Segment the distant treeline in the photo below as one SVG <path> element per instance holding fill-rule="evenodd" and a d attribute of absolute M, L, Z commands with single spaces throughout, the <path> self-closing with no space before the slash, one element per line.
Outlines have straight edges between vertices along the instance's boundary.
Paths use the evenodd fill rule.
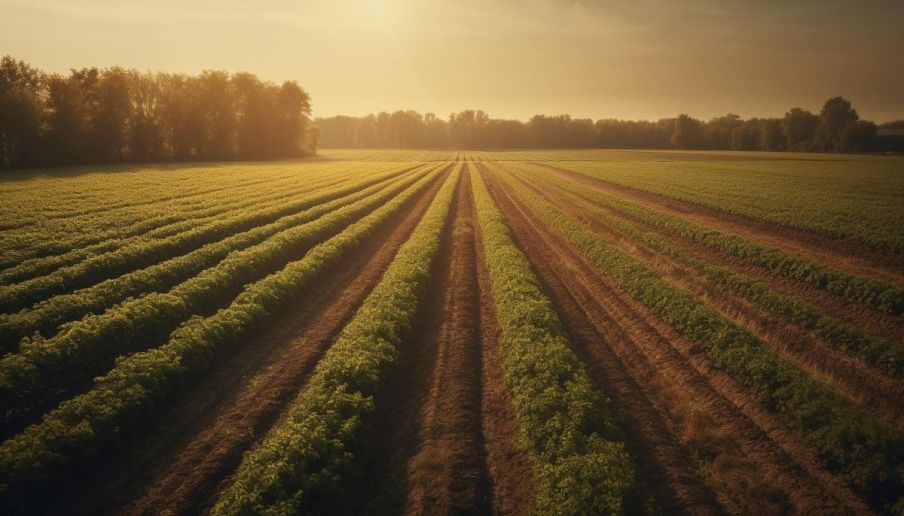
<path fill-rule="evenodd" d="M 293 80 L 279 85 L 258 79 L 254 74 L 206 71 L 197 76 L 144 72 L 116 67 L 103 69 L 92 68 L 74 69 L 67 75 L 45 73 L 25 63 L 6 56 L 0 63 L 0 168 L 17 168 L 95 163 L 144 162 L 167 160 L 199 160 L 262 159 L 299 156 L 315 151 L 316 132 L 310 123 L 311 106 L 308 94 Z"/>
<path fill-rule="evenodd" d="M 849 101 L 840 96 L 827 101 L 818 115 L 800 108 L 792 108 L 781 118 L 753 118 L 744 120 L 733 114 L 702 121 L 686 115 L 656 121 L 594 120 L 561 115 L 557 116 L 536 115 L 528 121 L 493 119 L 482 111 L 468 110 L 453 114 L 446 121 L 431 113 L 424 115 L 414 111 L 383 112 L 362 117 L 339 116 L 317 119 L 321 146 L 331 148 L 667 148 L 689 149 L 795 151 L 904 151 L 904 137 L 877 135 L 877 125 L 861 119 Z"/>

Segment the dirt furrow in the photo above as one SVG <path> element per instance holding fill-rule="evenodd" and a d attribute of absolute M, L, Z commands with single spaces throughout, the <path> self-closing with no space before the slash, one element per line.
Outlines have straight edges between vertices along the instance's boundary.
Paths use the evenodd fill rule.
<path fill-rule="evenodd" d="M 718 514 L 722 511 L 715 499 L 715 495 L 704 483 L 693 466 L 693 459 L 683 448 L 663 410 L 644 393 L 607 344 L 616 339 L 627 338 L 613 325 L 603 321 L 594 305 L 598 303 L 583 285 L 572 280 L 575 270 L 553 247 L 549 246 L 525 220 L 510 200 L 491 179 L 490 188 L 500 208 L 505 214 L 517 243 L 526 254 L 562 318 L 575 351 L 589 366 L 592 377 L 615 402 L 620 418 L 624 421 L 626 438 L 631 454 L 637 458 L 644 482 L 655 486 L 659 505 L 668 513 L 697 512 L 703 514 Z"/>
<path fill-rule="evenodd" d="M 367 443 L 361 476 L 351 490 L 358 499 L 352 512 L 376 514 L 456 514 L 493 512 L 491 480 L 486 462 L 482 407 L 483 390 L 480 297 L 477 274 L 473 207 L 469 175 L 463 174 L 453 209 L 425 295 L 424 304 L 418 311 L 417 322 L 400 353 L 399 367 L 379 406 L 376 420 Z M 517 468 L 503 474 L 517 474 Z"/>
<path fill-rule="evenodd" d="M 432 185 L 378 231 L 345 263 L 330 271 L 312 286 L 310 299 L 273 323 L 273 329 L 244 344 L 240 350 L 198 384 L 124 451 L 113 459 L 86 484 L 60 512 L 83 514 L 192 514 L 200 512 L 212 504 L 221 485 L 237 467 L 243 453 L 276 422 L 332 341 L 380 278 L 399 248 L 407 239 L 427 208 L 446 174 L 438 174 Z"/>
<path fill-rule="evenodd" d="M 555 249 L 555 255 L 545 269 L 568 269 L 561 279 L 575 292 L 585 288 L 587 294 L 577 298 L 589 304 L 581 309 L 607 337 L 606 341 L 646 397 L 656 401 L 668 412 L 672 428 L 698 456 L 705 459 L 705 469 L 716 488 L 728 492 L 742 512 L 761 509 L 764 504 L 773 504 L 777 510 L 789 503 L 796 511 L 825 513 L 868 512 L 863 503 L 837 479 L 824 471 L 802 450 L 799 442 L 779 419 L 768 413 L 745 391 L 731 379 L 714 368 L 695 345 L 662 322 L 593 267 L 563 238 L 549 229 L 494 180 L 497 198 L 535 266 L 549 259 L 537 253 L 539 248 Z M 553 292 L 554 301 L 560 306 L 568 303 Z M 666 453 L 653 443 L 643 443 L 658 453 Z M 593 369 L 606 367 L 591 356 Z"/>
<path fill-rule="evenodd" d="M 518 176 L 524 184 L 566 213 L 580 220 L 592 230 L 657 271 L 666 280 L 691 292 L 724 315 L 747 329 L 790 362 L 832 387 L 838 392 L 864 408 L 874 416 L 898 427 L 904 426 L 904 382 L 890 378 L 865 364 L 835 349 L 814 334 L 785 321 L 726 291 L 690 267 L 680 264 L 632 239 L 595 217 L 585 207 L 596 207 L 593 203 L 548 184 L 540 186 Z"/>
<path fill-rule="evenodd" d="M 868 333 L 890 340 L 899 340 L 904 332 L 904 318 L 892 316 L 873 309 L 865 305 L 853 305 L 848 301 L 837 295 L 804 282 L 786 277 L 743 259 L 667 232 L 659 228 L 622 214 L 603 204 L 581 196 L 577 196 L 585 203 L 620 221 L 630 224 L 692 254 L 698 258 L 714 264 L 725 267 L 736 273 L 743 274 L 764 283 L 777 292 L 806 301 L 832 317 L 849 322 L 858 326 Z M 544 181 L 544 189 L 551 185 L 553 189 L 563 192 L 567 198 L 575 195 Z"/>
<path fill-rule="evenodd" d="M 488 484 L 483 461 L 483 441 L 480 412 L 481 386 L 479 299 L 475 263 L 473 204 L 471 197 L 470 176 L 466 173 L 461 176 L 456 204 L 451 215 L 451 235 L 446 249 L 441 249 L 440 270 L 427 307 L 428 315 L 422 322 L 424 329 L 423 338 L 416 338 L 415 342 L 435 342 L 437 347 L 426 399 L 420 410 L 419 448 L 407 465 L 407 496 L 404 508 L 405 514 L 437 514 L 486 512 L 489 500 L 485 489 Z"/>
<path fill-rule="evenodd" d="M 482 390 L 481 405 L 485 468 L 488 474 L 491 514 L 496 515 L 518 515 L 529 514 L 535 490 L 531 459 L 524 449 L 518 446 L 519 425 L 503 380 L 502 359 L 498 348 L 499 329 L 491 281 L 486 263 L 483 241 L 479 226 L 475 223 L 474 236 L 477 282 L 479 290 L 479 316 Z M 476 220 L 476 208 L 472 207 L 472 219 Z M 478 173 L 471 163 L 470 174 Z"/>
<path fill-rule="evenodd" d="M 619 185 L 546 164 L 536 163 L 541 167 L 560 177 L 584 184 L 692 222 L 735 234 L 749 240 L 781 249 L 849 273 L 904 286 L 904 261 L 900 256 L 873 250 L 806 231 L 752 219 L 692 203 Z"/>

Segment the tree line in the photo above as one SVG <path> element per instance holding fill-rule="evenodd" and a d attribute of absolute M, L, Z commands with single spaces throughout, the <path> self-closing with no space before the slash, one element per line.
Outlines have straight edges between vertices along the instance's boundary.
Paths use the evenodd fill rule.
<path fill-rule="evenodd" d="M 142 72 L 118 67 L 72 69 L 68 75 L 46 73 L 24 62 L 5 55 L 0 62 L 0 168 L 16 168 L 103 163 L 203 160 L 261 159 L 301 156 L 316 151 L 316 128 L 310 123 L 311 104 L 309 95 L 294 81 L 286 81 L 279 85 L 258 79 L 254 74 L 205 71 L 198 75 Z"/>
<path fill-rule="evenodd" d="M 331 148 L 668 148 L 685 149 L 799 151 L 904 151 L 902 140 L 877 135 L 877 124 L 861 119 L 849 101 L 840 96 L 827 100 L 819 114 L 793 107 L 782 118 L 757 118 L 743 119 L 733 113 L 706 121 L 695 119 L 685 114 L 656 121 L 635 121 L 608 119 L 573 118 L 568 115 L 535 115 L 527 121 L 494 119 L 481 110 L 468 110 L 451 114 L 446 121 L 431 113 L 423 115 L 415 111 L 384 112 L 361 117 L 339 116 L 316 119 L 322 147 Z"/>

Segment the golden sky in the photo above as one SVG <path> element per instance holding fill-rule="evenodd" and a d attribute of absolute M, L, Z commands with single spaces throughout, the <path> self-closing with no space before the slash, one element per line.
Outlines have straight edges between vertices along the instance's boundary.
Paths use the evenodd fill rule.
<path fill-rule="evenodd" d="M 250 71 L 271 80 L 296 79 L 313 96 L 315 115 L 362 114 L 383 110 L 412 109 L 444 115 L 466 108 L 483 109 L 495 117 L 527 119 L 532 113 L 566 114 L 596 118 L 656 119 L 684 112 L 703 119 L 733 111 L 743 116 L 778 116 L 794 105 L 817 111 L 824 99 L 838 94 L 848 97 L 864 117 L 880 122 L 904 117 L 904 0 L 728 0 L 720 1 L 614 0 L 592 1 L 538 0 L 260 0 L 256 1 L 176 0 L 0 0 L 0 54 L 10 54 L 48 71 L 65 72 L 70 67 L 119 65 L 150 70 L 196 73 L 206 68 Z"/>

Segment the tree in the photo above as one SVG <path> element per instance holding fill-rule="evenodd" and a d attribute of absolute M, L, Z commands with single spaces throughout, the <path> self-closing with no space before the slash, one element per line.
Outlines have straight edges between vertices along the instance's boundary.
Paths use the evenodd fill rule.
<path fill-rule="evenodd" d="M 786 147 L 790 150 L 806 150 L 815 135 L 816 129 L 821 119 L 817 115 L 796 106 L 787 112 L 781 122 L 782 133 L 785 139 Z"/>
<path fill-rule="evenodd" d="M 39 162 L 41 154 L 41 138 L 42 96 L 46 88 L 46 76 L 38 70 L 21 61 L 17 61 L 9 56 L 4 56 L 0 62 L 0 168 L 33 166 Z"/>
<path fill-rule="evenodd" d="M 816 131 L 816 143 L 824 150 L 841 150 L 841 136 L 846 127 L 859 119 L 859 115 L 852 107 L 851 103 L 847 100 L 840 96 L 831 98 L 827 100 L 822 109 L 820 115 L 820 121 Z"/>
<path fill-rule="evenodd" d="M 88 99 L 91 100 L 89 117 L 90 123 L 88 139 L 92 150 L 90 160 L 94 162 L 111 162 L 122 161 L 126 153 L 125 147 L 131 112 L 131 102 L 130 81 L 127 72 L 121 68 L 116 67 L 99 72 L 95 69 L 90 70 L 91 75 Z"/>
<path fill-rule="evenodd" d="M 785 141 L 782 132 L 781 120 L 777 119 L 762 119 L 759 125 L 759 134 L 758 149 L 768 151 L 779 151 L 785 149 Z"/>
<path fill-rule="evenodd" d="M 48 163 L 57 165 L 85 163 L 86 157 L 84 144 L 86 140 L 86 113 L 82 83 L 59 75 L 54 75 L 49 78 L 48 88 L 47 117 L 47 133 L 45 139 L 45 151 Z"/>
<path fill-rule="evenodd" d="M 203 72 L 197 80 L 198 90 L 196 100 L 200 112 L 192 115 L 200 117 L 200 125 L 204 128 L 203 137 L 201 142 L 200 155 L 207 159 L 227 159 L 235 157 L 236 121 L 236 107 L 231 82 L 228 74 L 223 71 L 214 71 L 208 70 Z"/>
<path fill-rule="evenodd" d="M 130 160 L 143 162 L 157 160 L 164 156 L 162 122 L 163 115 L 162 104 L 161 85 L 152 74 L 129 71 L 130 110 L 131 114 L 128 146 L 130 150 Z"/>
<path fill-rule="evenodd" d="M 276 106 L 277 128 L 275 142 L 278 154 L 282 156 L 291 156 L 299 153 L 299 147 L 312 151 L 316 149 L 319 132 L 310 127 L 311 104 L 309 95 L 294 81 L 285 81 L 280 87 L 277 93 Z"/>
<path fill-rule="evenodd" d="M 476 148 L 481 147 L 481 137 L 485 129 L 488 124 L 489 118 L 487 114 L 480 110 L 466 110 L 459 113 L 450 115 L 448 124 L 450 144 L 455 148 Z"/>
<path fill-rule="evenodd" d="M 705 143 L 705 147 L 711 149 L 729 149 L 731 141 L 731 134 L 742 122 L 740 116 L 735 114 L 730 113 L 724 116 L 711 119 L 705 126 L 703 130 L 703 135 Z"/>
<path fill-rule="evenodd" d="M 671 137 L 671 142 L 674 147 L 681 149 L 694 149 L 703 147 L 703 130 L 702 123 L 686 114 L 681 114 L 675 120 L 674 131 Z"/>
<path fill-rule="evenodd" d="M 869 150 L 872 146 L 876 139 L 877 127 L 874 123 L 860 120 L 850 124 L 843 130 L 840 140 L 840 150 L 852 152 L 859 152 Z"/>

